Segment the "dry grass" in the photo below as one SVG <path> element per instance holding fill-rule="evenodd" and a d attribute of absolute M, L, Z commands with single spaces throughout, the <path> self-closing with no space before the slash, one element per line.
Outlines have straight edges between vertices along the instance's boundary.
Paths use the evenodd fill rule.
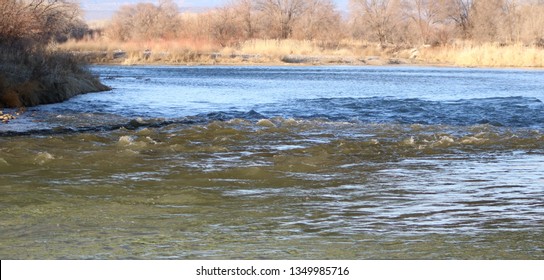
<path fill-rule="evenodd" d="M 81 52 L 94 52 L 94 56 L 89 61 L 93 63 L 137 64 L 268 64 L 291 63 L 324 64 L 331 63 L 378 64 L 386 64 L 395 61 L 402 63 L 450 65 L 468 67 L 544 67 L 544 49 L 536 47 L 531 47 L 518 44 L 506 46 L 500 46 L 496 44 L 476 44 L 469 42 L 464 42 L 446 46 L 413 48 L 409 47 L 384 46 L 374 43 L 357 40 L 343 40 L 335 43 L 304 40 L 275 40 L 257 39 L 241 42 L 234 46 L 222 48 L 207 39 L 198 40 L 188 39 L 119 42 L 98 39 L 86 41 L 72 41 L 58 46 L 62 50 Z M 122 56 L 115 56 L 117 51 L 122 51 Z M 414 60 L 414 53 L 418 54 Z"/>
<path fill-rule="evenodd" d="M 59 50 L 79 53 L 85 56 L 88 55 L 87 60 L 93 63 L 108 63 L 133 64 L 151 64 L 155 63 L 168 64 L 205 63 L 210 62 L 210 54 L 218 51 L 218 48 L 212 43 L 204 39 L 200 40 L 196 39 L 187 40 L 183 39 L 169 40 L 159 40 L 137 41 L 122 42 L 109 40 L 103 38 L 95 40 L 83 40 L 79 41 L 71 40 L 58 46 Z"/>
<path fill-rule="evenodd" d="M 422 62 L 429 63 L 444 64 L 469 67 L 544 67 L 544 49 L 530 46 L 526 46 L 519 44 L 504 46 L 489 43 L 485 44 L 477 45 L 469 43 L 457 44 L 459 45 L 429 48 L 421 49 L 419 58 Z"/>
<path fill-rule="evenodd" d="M 89 92 L 107 90 L 108 88 L 99 82 L 97 78 L 90 74 L 80 62 L 71 55 L 56 52 L 38 51 L 33 52 L 16 50 L 3 46 L 0 58 L 0 107 L 24 107 L 64 101 L 78 94 Z"/>
<path fill-rule="evenodd" d="M 300 40 L 267 40 L 261 39 L 259 40 L 250 40 L 241 43 L 239 47 L 234 49 L 235 52 L 246 54 L 256 54 L 265 55 L 273 57 L 279 57 L 292 54 L 303 55 L 317 55 L 322 54 L 322 50 L 312 41 Z"/>
<path fill-rule="evenodd" d="M 137 64 L 245 64 L 249 63 L 262 64 L 275 64 L 285 62 L 288 56 L 299 56 L 319 58 L 323 56 L 325 63 L 332 61 L 340 61 L 347 58 L 354 60 L 371 56 L 377 56 L 390 57 L 385 49 L 375 44 L 353 40 L 344 40 L 338 43 L 327 43 L 319 41 L 299 40 L 277 40 L 257 39 L 241 42 L 234 46 L 222 48 L 208 40 L 184 39 L 122 42 L 109 40 L 103 38 L 95 40 L 71 41 L 57 46 L 60 50 L 79 53 L 84 55 L 92 52 L 93 56 L 88 58 L 89 62 L 96 63 Z M 115 55 L 120 53 L 124 55 Z"/>
<path fill-rule="evenodd" d="M 293 55 L 318 57 L 321 56 L 352 57 L 363 58 L 369 56 L 386 56 L 385 50 L 375 44 L 354 40 L 345 40 L 335 43 L 330 43 L 319 41 L 285 39 L 287 40 L 275 40 L 257 39 L 243 42 L 236 48 L 226 48 L 222 52 L 232 52 L 240 54 L 258 54 L 280 59 L 285 56 Z"/>

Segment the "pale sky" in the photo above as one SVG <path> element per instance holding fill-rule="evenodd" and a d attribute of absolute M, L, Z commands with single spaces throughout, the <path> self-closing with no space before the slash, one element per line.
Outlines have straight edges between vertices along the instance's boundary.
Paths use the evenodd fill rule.
<path fill-rule="evenodd" d="M 147 2 L 158 3 L 158 0 L 112 0 L 108 1 L 100 0 L 80 0 L 83 9 L 85 14 L 85 18 L 88 20 L 107 19 L 111 17 L 116 10 L 122 5 L 127 4 L 131 4 L 139 2 Z M 175 1 L 181 9 L 201 10 L 206 8 L 220 6 L 227 2 L 224 0 L 175 0 Z M 334 0 L 340 10 L 346 11 L 349 0 Z"/>

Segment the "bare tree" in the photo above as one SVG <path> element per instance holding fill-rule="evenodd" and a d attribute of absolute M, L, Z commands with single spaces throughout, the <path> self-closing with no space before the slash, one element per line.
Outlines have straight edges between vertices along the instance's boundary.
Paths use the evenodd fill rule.
<path fill-rule="evenodd" d="M 471 11 L 473 0 L 448 0 L 445 5 L 446 5 L 447 16 L 456 23 L 460 31 L 462 38 L 466 39 L 470 38 L 470 33 L 472 25 Z"/>
<path fill-rule="evenodd" d="M 167 38 L 176 36 L 177 31 L 176 29 L 180 26 L 180 22 L 178 8 L 172 0 L 161 0 L 158 6 L 151 3 L 139 3 L 135 5 L 124 5 L 115 14 L 108 28 L 107 32 L 111 38 L 123 41 L 132 39 L 143 40 L 147 40 L 155 38 Z"/>
<path fill-rule="evenodd" d="M 537 46 L 544 48 L 544 6 L 544 0 L 534 0 L 526 5 L 524 5 L 520 8 L 520 12 L 523 16 L 523 20 L 520 27 L 521 31 L 521 36 L 522 40 L 526 43 L 531 43 Z"/>
<path fill-rule="evenodd" d="M 119 7 L 119 9 L 114 15 L 110 23 L 106 28 L 106 32 L 107 36 L 111 39 L 122 41 L 127 41 L 132 38 L 131 29 L 133 24 L 132 19 L 134 12 L 133 6 L 126 5 Z"/>
<path fill-rule="evenodd" d="M 257 16 L 258 12 L 256 9 L 256 1 L 252 0 L 235 0 L 226 6 L 232 7 L 236 15 L 241 26 L 241 30 L 243 31 L 243 35 L 244 39 L 251 39 L 258 35 L 258 29 Z"/>
<path fill-rule="evenodd" d="M 273 32 L 272 36 L 278 38 L 285 39 L 291 37 L 294 24 L 307 9 L 310 0 L 257 0 L 257 8 L 264 13 L 265 19 L 269 22 L 271 31 Z"/>
<path fill-rule="evenodd" d="M 329 0 L 315 0 L 309 2 L 304 13 L 300 17 L 294 26 L 293 33 L 295 38 L 309 40 L 332 41 L 339 41 L 342 36 L 343 38 L 343 33 L 341 25 L 342 19 L 340 12 L 336 8 L 333 2 Z"/>
<path fill-rule="evenodd" d="M 504 0 L 503 7 L 502 6 L 503 14 L 503 19 L 500 23 L 500 37 L 499 39 L 505 42 L 518 42 L 521 40 L 522 24 L 524 16 L 521 12 L 521 1 L 517 0 Z"/>
<path fill-rule="evenodd" d="M 434 37 L 438 31 L 438 25 L 444 21 L 445 12 L 444 11 L 446 0 L 408 0 L 405 10 L 413 21 L 417 27 L 421 43 L 426 44 L 432 43 L 431 41 L 435 39 Z"/>
<path fill-rule="evenodd" d="M 395 33 L 395 29 L 399 27 L 399 24 L 402 20 L 402 13 L 401 0 L 350 0 L 352 15 L 357 18 L 359 22 L 362 22 L 373 36 L 376 39 L 382 44 L 391 43 L 393 41 L 393 34 Z"/>
<path fill-rule="evenodd" d="M 128 15 L 131 17 L 129 33 L 132 33 L 131 37 L 135 39 L 147 40 L 162 37 L 162 33 L 164 30 L 159 29 L 158 23 L 160 18 L 160 8 L 150 3 L 139 3 L 130 10 L 132 15 Z"/>
<path fill-rule="evenodd" d="M 504 4 L 504 0 L 474 0 L 471 10 L 472 24 L 471 34 L 473 39 L 477 41 L 486 42 L 497 40 L 500 32 L 499 27 L 504 17 L 503 10 Z"/>
<path fill-rule="evenodd" d="M 240 39 L 241 35 L 241 24 L 239 24 L 237 16 L 236 11 L 233 7 L 229 6 L 225 6 L 215 10 L 211 14 L 211 24 L 210 33 L 215 40 L 220 46 L 225 47 L 232 44 Z"/>
<path fill-rule="evenodd" d="M 176 37 L 178 32 L 181 27 L 181 24 L 179 8 L 173 0 L 159 0 L 159 16 L 157 24 L 157 29 L 161 30 L 161 37 L 166 38 L 171 38 Z"/>
<path fill-rule="evenodd" d="M 71 28 L 77 25 L 81 15 L 79 7 L 75 2 L 60 0 L 29 0 L 25 1 L 9 0 L 0 0 L 0 37 L 3 43 L 15 42 L 23 40 L 30 40 L 46 44 L 60 34 L 67 34 L 71 32 Z"/>

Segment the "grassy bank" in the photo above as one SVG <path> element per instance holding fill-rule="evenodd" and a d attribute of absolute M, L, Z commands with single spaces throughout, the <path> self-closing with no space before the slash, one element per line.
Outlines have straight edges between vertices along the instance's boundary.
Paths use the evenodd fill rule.
<path fill-rule="evenodd" d="M 468 42 L 453 45 L 412 47 L 384 46 L 373 43 L 351 40 L 344 40 L 335 44 L 325 44 L 316 41 L 298 40 L 267 40 L 259 39 L 242 42 L 235 46 L 222 48 L 206 41 L 169 40 L 118 42 L 101 39 L 86 41 L 73 41 L 60 45 L 60 49 L 78 54 L 91 63 L 136 65 L 141 64 L 226 64 L 327 64 L 379 65 L 390 64 L 424 64 L 447 65 L 467 67 L 544 67 L 544 49 L 532 46 L 526 46 L 519 44 L 504 46 L 496 44 L 475 44 Z"/>
<path fill-rule="evenodd" d="M 535 46 L 527 46 L 520 44 L 509 45 L 503 46 L 496 44 L 489 43 L 485 44 L 480 44 L 465 43 L 456 45 L 429 48 L 425 48 L 420 51 L 420 61 L 433 64 L 443 64 L 468 67 L 529 67 L 540 68 L 544 67 L 544 48 L 540 48 Z"/>
<path fill-rule="evenodd" d="M 59 46 L 60 50 L 77 54 L 90 63 L 135 65 L 146 64 L 202 64 L 206 65 L 221 64 L 227 65 L 234 64 L 357 64 L 387 64 L 393 58 L 410 59 L 409 51 L 396 53 L 399 48 L 386 48 L 372 44 L 346 40 L 333 45 L 327 45 L 317 41 L 299 40 L 269 40 L 261 39 L 249 40 L 230 47 L 221 47 L 205 40 L 200 41 L 186 40 L 168 40 L 139 41 L 121 42 L 111 41 L 103 39 L 83 41 L 71 41 Z"/>
<path fill-rule="evenodd" d="M 97 77 L 93 76 L 80 61 L 71 55 L 57 51 L 37 50 L 23 50 L 5 46 L 0 46 L 0 107 L 25 107 L 51 103 L 61 102 L 79 94 L 107 90 L 107 86 L 101 84 Z"/>
<path fill-rule="evenodd" d="M 0 2 L 0 10 L 2 14 L 0 18 L 0 110 L 4 107 L 24 107 L 63 101 L 75 95 L 95 91 L 101 91 L 109 88 L 100 83 L 75 56 L 55 50 L 50 50 L 54 45 L 65 38 L 76 37 L 77 33 L 82 31 L 82 24 L 79 5 L 72 1 L 19 1 L 9 0 Z"/>

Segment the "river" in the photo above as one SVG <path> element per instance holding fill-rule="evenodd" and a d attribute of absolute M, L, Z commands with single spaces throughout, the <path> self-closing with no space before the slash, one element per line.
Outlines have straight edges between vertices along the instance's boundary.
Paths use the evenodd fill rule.
<path fill-rule="evenodd" d="M 434 67 L 236 67 L 96 66 L 92 68 L 114 90 L 77 96 L 67 102 L 30 108 L 21 117 L 0 126 L 0 259 L 544 259 L 544 70 L 438 68 Z"/>

